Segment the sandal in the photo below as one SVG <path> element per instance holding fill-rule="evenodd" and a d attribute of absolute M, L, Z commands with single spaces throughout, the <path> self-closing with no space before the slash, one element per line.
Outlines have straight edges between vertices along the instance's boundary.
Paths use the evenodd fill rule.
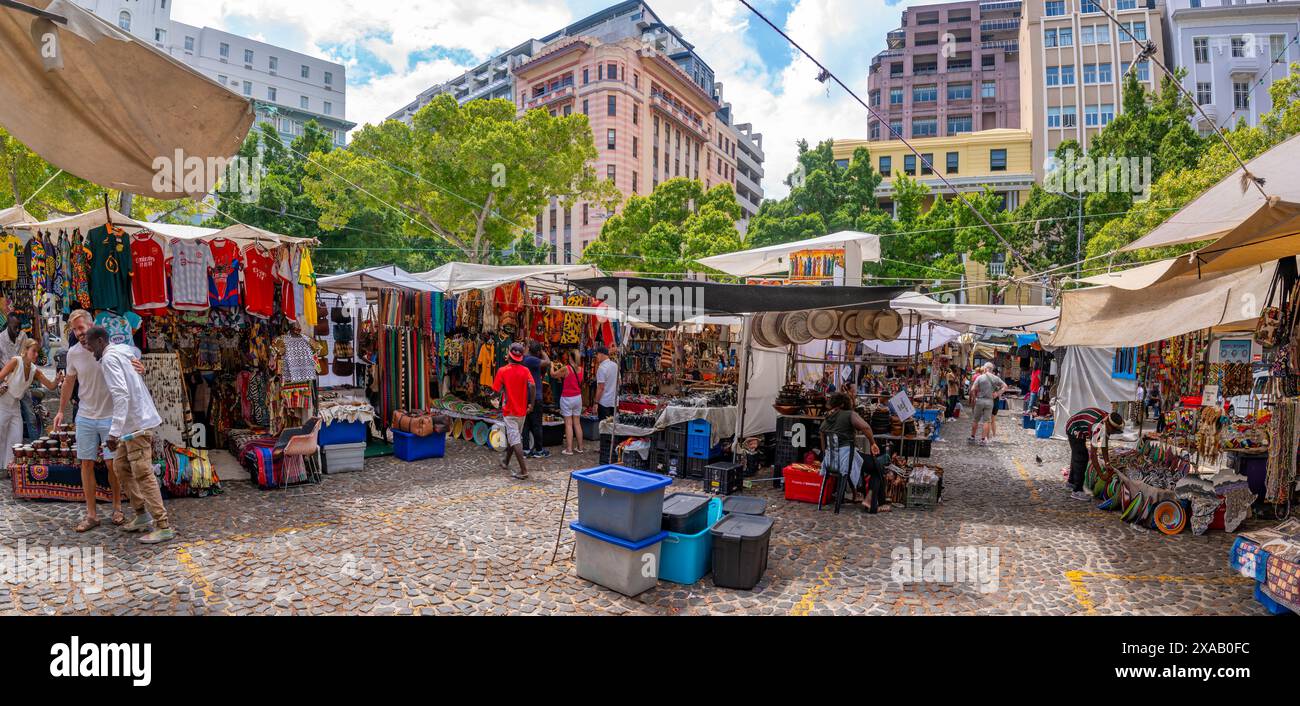
<path fill-rule="evenodd" d="M 511 474 L 514 479 L 521 480 L 528 480 L 529 476 L 525 474 L 520 474 L 516 472 Z"/>
<path fill-rule="evenodd" d="M 101 523 L 96 517 L 95 519 L 89 518 L 85 518 L 73 529 L 78 533 L 84 533 L 99 527 Z"/>
<path fill-rule="evenodd" d="M 110 521 L 112 525 L 120 527 L 126 523 L 126 518 L 124 513 L 120 510 L 115 510 L 112 514 Z"/>

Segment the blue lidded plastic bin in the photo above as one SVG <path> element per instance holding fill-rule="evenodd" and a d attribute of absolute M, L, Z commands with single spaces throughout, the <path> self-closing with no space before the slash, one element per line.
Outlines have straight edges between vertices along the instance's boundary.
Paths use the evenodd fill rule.
<path fill-rule="evenodd" d="M 1024 414 L 1022 417 L 1022 427 L 1025 429 L 1036 429 L 1036 422 L 1030 414 Z"/>
<path fill-rule="evenodd" d="M 673 481 L 666 476 L 615 465 L 607 465 L 573 472 L 571 477 L 578 482 L 579 523 L 589 529 L 631 542 L 638 542 L 661 532 L 664 490 Z"/>
<path fill-rule="evenodd" d="M 1047 439 L 1051 438 L 1054 432 L 1054 420 L 1041 420 L 1037 422 L 1036 431 L 1036 437 L 1042 439 Z"/>
<path fill-rule="evenodd" d="M 364 443 L 366 439 L 366 428 L 365 423 L 359 421 L 351 422 L 336 421 L 322 426 L 318 436 L 318 445 L 325 446 L 344 444 Z"/>
<path fill-rule="evenodd" d="M 710 445 L 711 437 L 711 424 L 706 420 L 697 419 L 687 422 L 687 457 L 692 458 L 709 460 L 715 451 Z"/>
<path fill-rule="evenodd" d="M 425 437 L 420 437 L 409 433 L 393 430 L 394 442 L 393 441 L 394 454 L 397 458 L 408 462 L 431 458 L 442 458 L 445 453 L 445 433 L 435 434 Z"/>
<path fill-rule="evenodd" d="M 575 532 L 577 573 L 582 578 L 628 596 L 635 596 L 657 585 L 662 543 L 668 533 L 662 531 L 636 542 L 632 542 L 597 531 L 578 523 L 570 523 L 570 528 Z"/>
<path fill-rule="evenodd" d="M 722 516 L 723 500 L 716 497 L 708 502 L 708 525 L 704 530 L 692 535 L 686 535 L 670 532 L 663 541 L 659 569 L 659 578 L 671 582 L 688 585 L 696 583 L 709 572 L 712 558 L 712 528 Z"/>

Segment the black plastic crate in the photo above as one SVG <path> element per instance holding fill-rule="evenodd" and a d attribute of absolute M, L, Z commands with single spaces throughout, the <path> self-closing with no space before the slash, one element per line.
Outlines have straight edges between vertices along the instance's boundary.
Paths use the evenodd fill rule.
<path fill-rule="evenodd" d="M 661 430 L 655 433 L 655 443 L 656 447 L 667 451 L 675 455 L 684 455 L 687 447 L 687 423 L 680 423 Z"/>
<path fill-rule="evenodd" d="M 653 437 L 635 437 L 605 434 L 601 434 L 599 449 L 599 462 L 603 464 L 610 463 L 618 463 L 618 456 L 617 447 L 629 438 L 640 438 L 649 439 Z M 649 470 L 655 460 L 655 447 L 652 440 L 649 459 L 643 462 L 637 454 L 624 453 L 624 465 L 644 470 Z M 628 457 L 634 455 L 638 456 L 635 462 L 628 462 Z"/>
<path fill-rule="evenodd" d="M 744 468 L 742 464 L 731 461 L 712 463 L 704 468 L 703 488 L 705 492 L 718 495 L 729 495 L 739 492 L 743 486 Z"/>
<path fill-rule="evenodd" d="M 705 476 L 705 470 L 710 462 L 704 459 L 696 459 L 682 456 L 680 459 L 678 469 L 678 477 L 694 479 L 703 479 Z"/>

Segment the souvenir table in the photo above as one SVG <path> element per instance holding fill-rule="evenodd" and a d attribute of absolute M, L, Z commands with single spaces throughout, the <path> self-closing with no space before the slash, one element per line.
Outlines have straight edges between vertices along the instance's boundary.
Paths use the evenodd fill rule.
<path fill-rule="evenodd" d="M 736 406 L 718 407 L 690 407 L 669 405 L 659 414 L 653 430 L 659 431 L 675 425 L 699 419 L 710 422 L 710 445 L 715 446 L 724 439 L 730 439 L 735 435 L 738 413 Z"/>
<path fill-rule="evenodd" d="M 13 463 L 8 468 L 14 497 L 19 499 L 81 502 L 85 500 L 81 479 L 81 471 L 79 465 L 57 464 L 23 464 Z M 108 468 L 103 462 L 95 464 L 95 496 L 98 501 L 111 503 L 111 490 L 108 478 Z"/>

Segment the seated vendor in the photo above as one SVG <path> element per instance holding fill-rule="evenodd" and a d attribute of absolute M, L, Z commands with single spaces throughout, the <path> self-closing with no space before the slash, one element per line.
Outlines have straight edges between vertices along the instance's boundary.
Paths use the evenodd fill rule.
<path fill-rule="evenodd" d="M 856 433 L 861 432 L 866 436 L 870 446 L 871 460 L 866 466 L 866 491 L 862 504 L 868 513 L 876 513 L 878 509 L 889 510 L 889 505 L 879 508 L 879 502 L 883 492 L 883 470 L 874 461 L 881 454 L 869 424 L 853 410 L 850 398 L 842 393 L 834 393 L 827 398 L 827 411 L 820 428 L 825 465 L 829 459 L 842 474 L 856 484 L 855 476 L 864 470 L 861 455 L 857 453 L 854 442 Z M 833 460 L 828 455 L 833 453 L 837 454 Z M 836 441 L 833 449 L 829 441 Z"/>

